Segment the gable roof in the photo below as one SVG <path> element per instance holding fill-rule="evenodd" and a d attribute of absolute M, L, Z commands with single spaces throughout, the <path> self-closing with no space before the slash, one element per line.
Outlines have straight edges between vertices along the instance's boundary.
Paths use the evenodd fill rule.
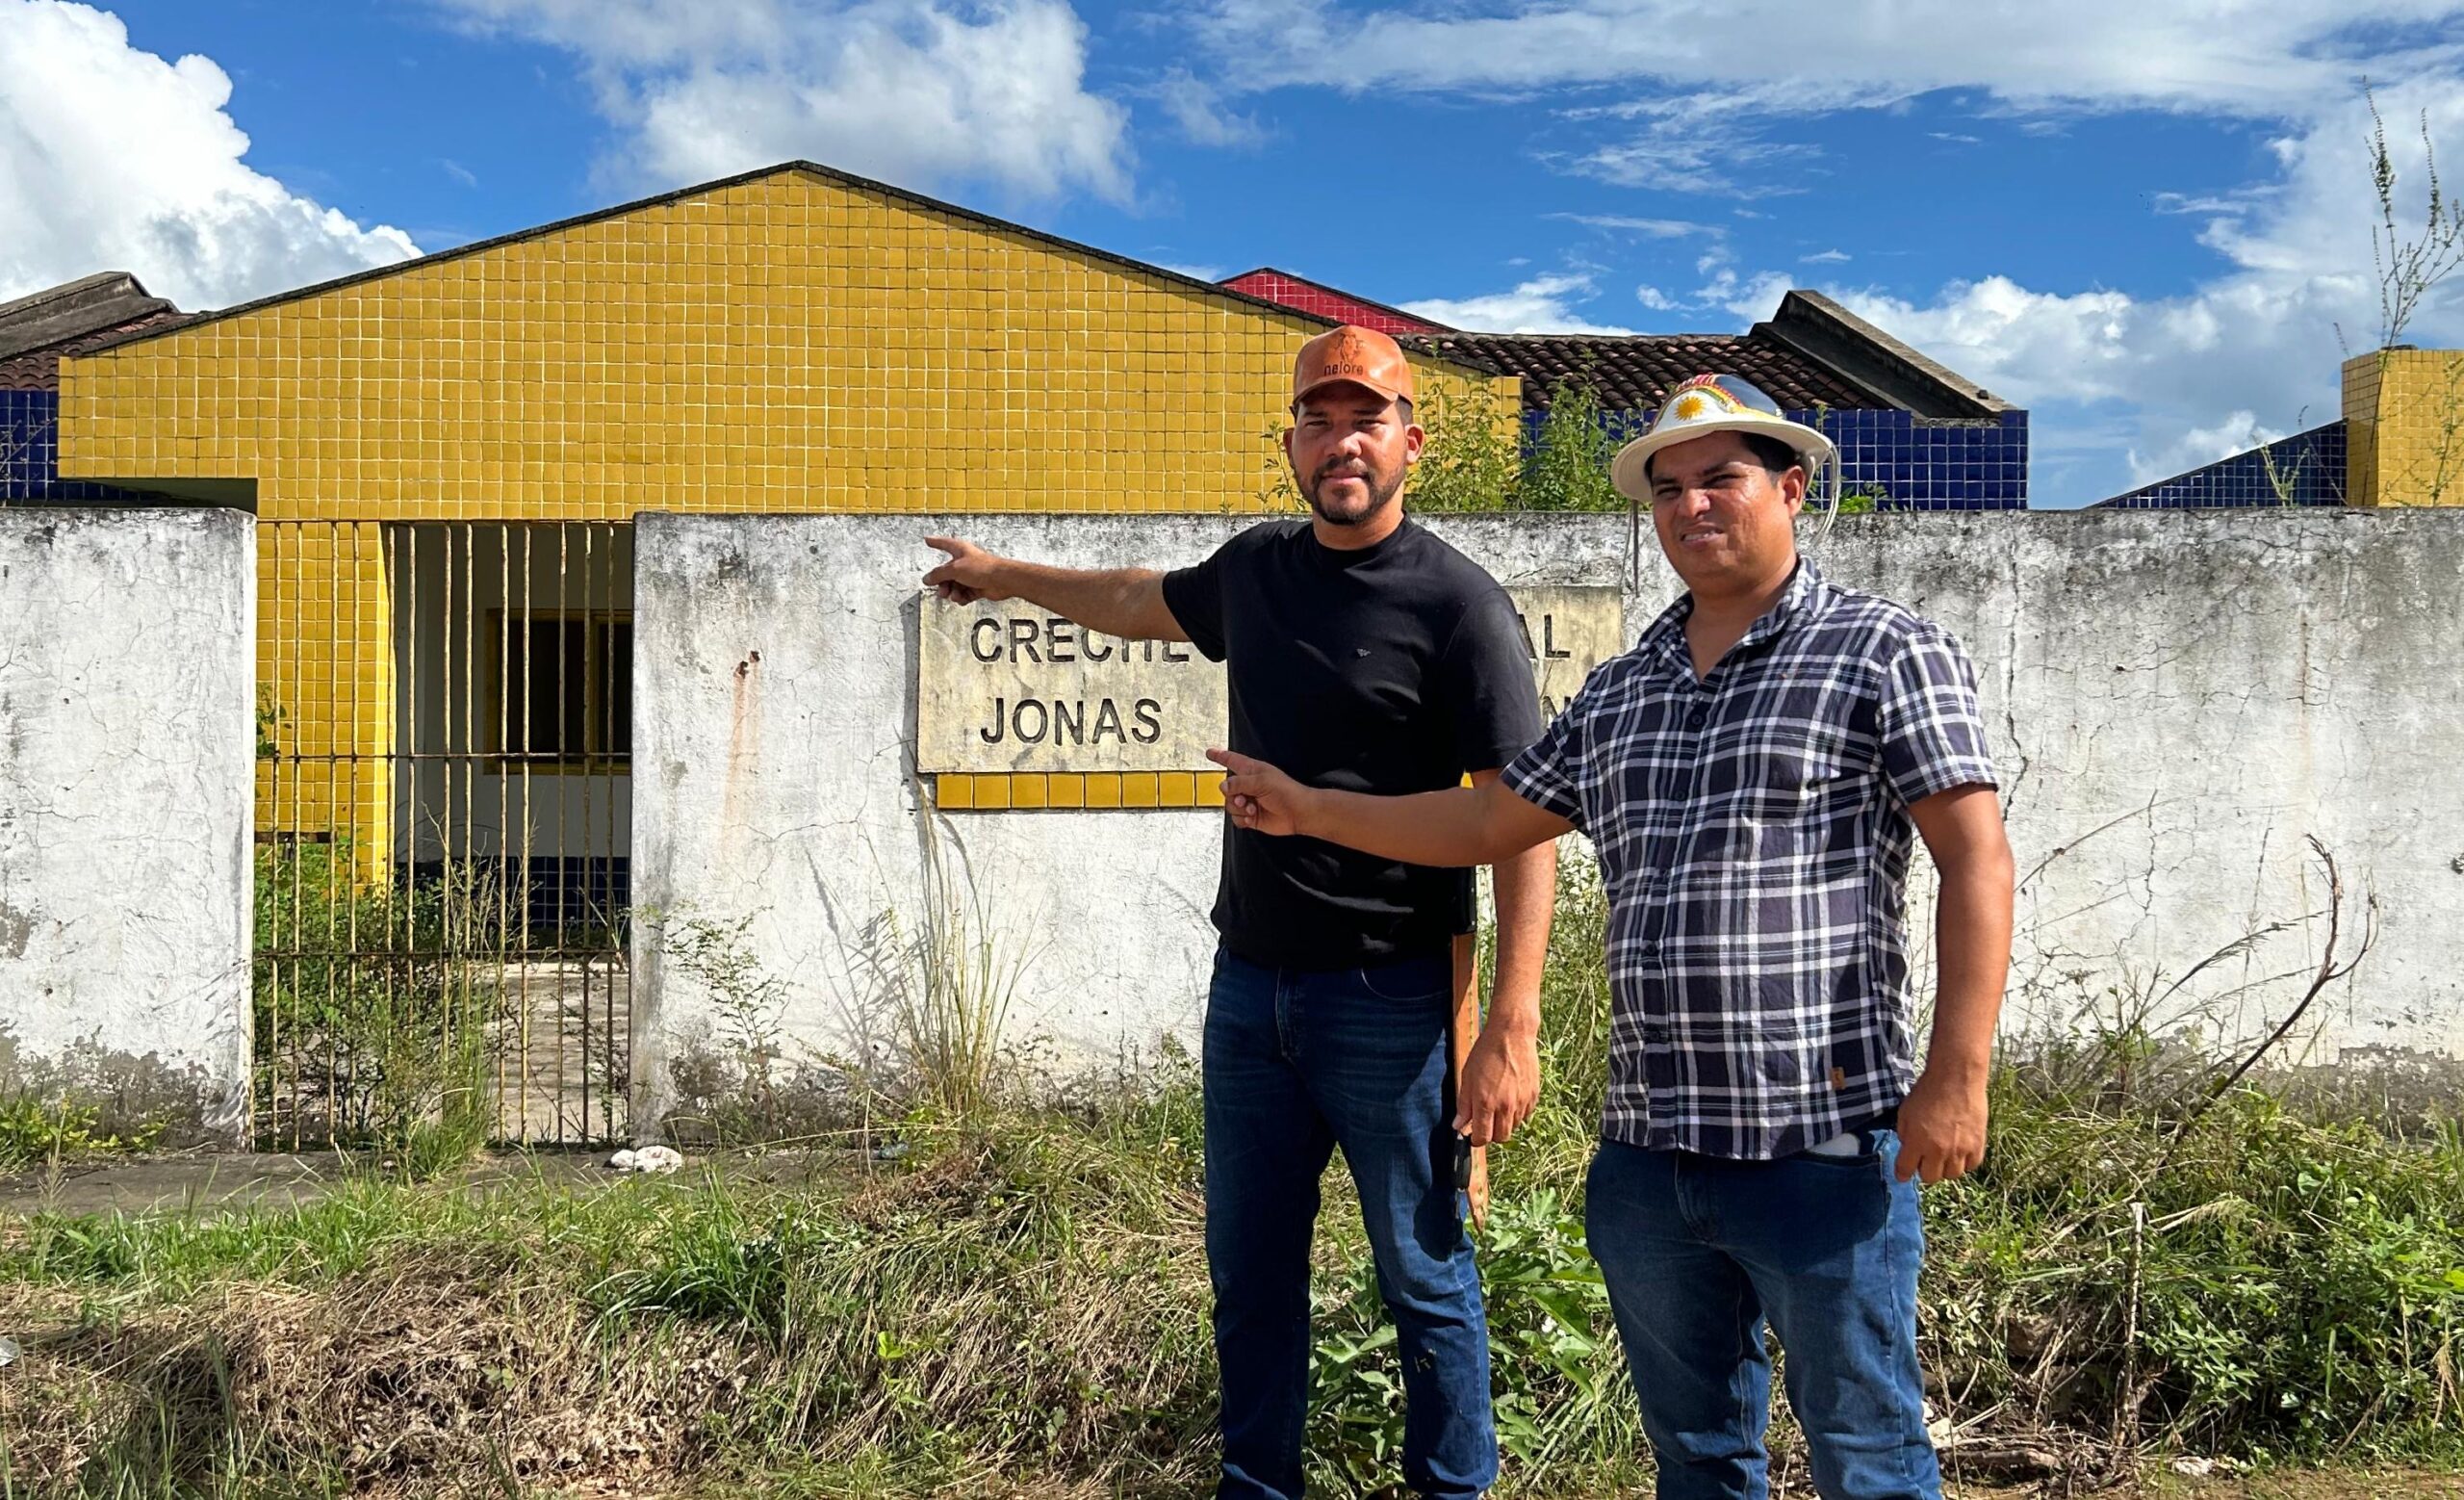
<path fill-rule="evenodd" d="M 1860 407 L 1876 404 L 1870 394 L 1838 378 L 1832 371 L 1784 344 L 1755 335 L 1543 335 L 1451 333 L 1402 339 L 1405 345 L 1454 357 L 1475 359 L 1522 377 L 1526 411 L 1546 411 L 1555 388 L 1564 381 L 1588 385 L 1605 411 L 1656 410 L 1672 387 L 1696 375 L 1716 372 L 1741 375 L 1791 410 L 1816 406 Z"/>
<path fill-rule="evenodd" d="M 1020 236 L 1057 250 L 1199 293 L 1326 327 L 1337 326 L 1336 320 L 1228 287 L 800 158 L 455 246 L 410 260 L 376 267 L 183 320 L 184 328 L 251 313 L 427 266 L 435 265 L 791 172 L 801 173 L 847 189 L 881 194 L 921 212 L 945 215 L 1002 233 Z M 170 327 L 147 327 L 126 332 L 80 352 L 91 352 L 143 341 L 174 330 Z"/>
<path fill-rule="evenodd" d="M 1975 382 L 1926 356 L 1821 293 L 1798 288 L 1787 292 L 1772 320 L 1756 325 L 1753 334 L 1771 338 L 1824 365 L 1845 382 L 1863 388 L 1890 405 L 1931 418 L 1989 419 L 2016 409 Z"/>
<path fill-rule="evenodd" d="M 0 390 L 56 390 L 61 357 L 86 352 L 135 331 L 190 320 L 167 299 L 149 295 L 134 275 L 124 272 L 98 272 L 0 304 Z"/>
<path fill-rule="evenodd" d="M 1216 283 L 1230 289 L 1268 299 L 1295 310 L 1376 329 L 1391 335 L 1455 331 L 1442 323 L 1277 268 L 1260 267 Z"/>
<path fill-rule="evenodd" d="M 1473 360 L 1522 377 L 1526 411 L 1545 411 L 1554 386 L 1569 380 L 1589 384 L 1605 411 L 1656 410 L 1672 387 L 1692 375 L 1714 372 L 1737 375 L 1763 390 L 1785 408 L 1895 409 L 1933 419 L 1992 419 L 2012 408 L 1986 389 L 1936 363 L 1818 293 L 1792 289 L 1771 320 L 1757 323 L 1745 334 L 1580 335 L 1452 333 L 1402 338 L 1401 343 L 1436 353 Z"/>

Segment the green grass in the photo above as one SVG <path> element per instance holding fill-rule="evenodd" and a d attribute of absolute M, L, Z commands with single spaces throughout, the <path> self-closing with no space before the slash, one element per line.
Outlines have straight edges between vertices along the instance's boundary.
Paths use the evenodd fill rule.
<path fill-rule="evenodd" d="M 0 1090 L 0 1173 L 45 1162 L 76 1160 L 98 1155 L 141 1151 L 152 1148 L 165 1132 L 165 1123 L 153 1120 L 116 1130 L 105 1125 L 102 1107 L 56 1090 Z"/>
<path fill-rule="evenodd" d="M 917 1114 L 898 1127 L 912 1149 L 893 1167 L 827 1144 L 789 1157 L 721 1157 L 670 1180 L 356 1181 L 301 1208 L 136 1218 L 36 1215 L 0 1234 L 0 1324 L 29 1346 L 0 1385 L 0 1494 L 239 1495 L 470 1486 L 503 1494 L 649 1476 L 680 1492 L 839 1495 L 953 1492 L 1190 1494 L 1207 1475 L 1214 1382 L 1200 1231 L 1199 1114 L 1187 1060 L 1173 1058 L 1154 1088 L 1064 1108 L 1009 1106 L 967 1125 Z M 2171 1148 L 2200 1073 L 2158 1092 L 2102 1087 L 2092 1056 L 2003 1071 L 1989 1163 L 1969 1179 L 1931 1190 L 1922 1331 L 1938 1409 L 2074 1454 L 2189 1450 L 2257 1462 L 2464 1463 L 2456 1368 L 2464 1321 L 2464 1142 L 2451 1123 L 2406 1137 L 2250 1089 L 2229 1094 Z M 1497 1207 L 1482 1243 L 1509 1495 L 1604 1493 L 1639 1481 L 1636 1421 L 1578 1210 L 1605 1068 L 1598 892 L 1570 880 L 1545 996 L 1551 1086 L 1540 1113 L 1495 1160 Z M 1338 1496 L 1394 1479 L 1400 1385 L 1351 1200 L 1335 1173 L 1322 1228 L 1312 1483 Z"/>

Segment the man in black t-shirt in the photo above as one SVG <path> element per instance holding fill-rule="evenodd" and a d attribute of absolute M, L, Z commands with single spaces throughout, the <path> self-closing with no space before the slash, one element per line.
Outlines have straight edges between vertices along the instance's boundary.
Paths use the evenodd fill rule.
<path fill-rule="evenodd" d="M 1220 935 L 1203 1035 L 1207 1239 L 1221 1384 L 1222 1472 L 1218 1496 L 1287 1499 L 1300 1494 L 1309 1360 L 1309 1254 L 1322 1173 L 1339 1145 L 1358 1189 L 1385 1304 L 1397 1324 L 1407 1404 L 1403 1479 L 1420 1495 L 1477 1496 L 1497 1474 L 1486 1335 L 1476 1274 L 1452 1169 L 1457 1134 L 1476 1145 L 1504 1140 L 1529 1113 L 1538 1089 L 1538 988 L 1554 874 L 1547 844 L 1495 866 L 1500 952 L 1489 1016 L 1466 1061 L 1451 1116 L 1446 1103 L 1452 937 L 1472 925 L 1471 872 L 1424 867 L 1227 826 L 1215 920 Z M 1313 517 L 1251 527 L 1197 565 L 1171 572 L 1066 570 L 996 557 L 956 538 L 927 538 L 949 557 L 924 579 L 953 602 L 1022 598 L 1105 635 L 1188 641 L 1229 667 L 1229 744 L 1319 786 L 1388 795 L 1486 782 L 1541 732 L 1536 694 L 1511 601 L 1484 570 L 1403 516 L 1399 494 L 1425 436 L 1412 419 L 1412 370 L 1392 338 L 1349 325 L 1313 339 L 1297 357 L 1286 453 Z"/>

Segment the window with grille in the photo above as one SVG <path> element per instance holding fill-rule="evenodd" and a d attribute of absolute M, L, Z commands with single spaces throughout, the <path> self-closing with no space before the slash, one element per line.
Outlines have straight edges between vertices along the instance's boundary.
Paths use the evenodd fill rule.
<path fill-rule="evenodd" d="M 489 717 L 499 751 L 509 763 L 550 768 L 630 758 L 632 624 L 629 615 L 614 613 L 547 613 L 513 611 L 499 613 L 494 701 Z"/>

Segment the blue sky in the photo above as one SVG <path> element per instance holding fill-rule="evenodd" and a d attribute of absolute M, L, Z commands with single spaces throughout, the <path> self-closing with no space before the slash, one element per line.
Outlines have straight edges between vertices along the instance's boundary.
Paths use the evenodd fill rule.
<path fill-rule="evenodd" d="M 219 304 L 797 155 L 834 163 L 1138 257 L 1220 274 L 1270 263 L 1472 328 L 1734 331 L 1770 313 L 1787 285 L 1820 287 L 2037 414 L 2037 503 L 2078 504 L 2335 415 L 2337 361 L 2376 342 L 2362 75 L 2391 118 L 2406 195 L 2420 193 L 2418 111 L 2442 140 L 2464 142 L 2464 0 L 2070 0 L 2062 7 L 1977 0 L 1734 0 L 1711 9 L 1661 0 L 1495 0 L 1385 9 L 1315 0 L 1197 0 L 1170 10 L 1056 0 L 0 0 L 0 295 L 115 266 L 192 307 Z M 2415 326 L 2421 343 L 2464 338 L 2455 301 L 2441 298 Z"/>

